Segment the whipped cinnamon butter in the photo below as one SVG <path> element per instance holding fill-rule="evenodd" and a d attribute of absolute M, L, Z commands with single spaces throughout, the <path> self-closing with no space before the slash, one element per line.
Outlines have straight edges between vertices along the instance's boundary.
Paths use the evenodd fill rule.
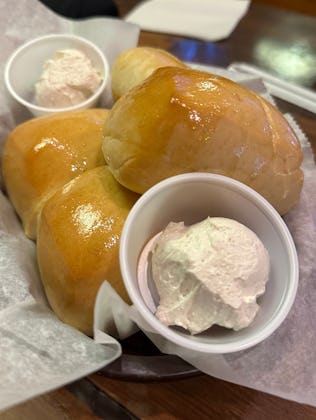
<path fill-rule="evenodd" d="M 61 108 L 75 105 L 84 101 L 92 95 L 98 88 L 103 78 L 96 68 L 94 68 L 90 59 L 80 50 L 68 48 L 70 49 L 59 50 L 55 53 L 54 57 L 46 61 L 43 67 L 43 71 L 38 81 L 35 86 L 35 101 L 37 105 L 53 108 Z"/>
<path fill-rule="evenodd" d="M 207 219 L 194 225 L 187 227 L 182 223 L 170 223 L 154 243 L 152 250 L 152 276 L 160 298 L 156 313 L 159 320 L 166 325 L 180 326 L 188 330 L 192 334 L 196 334 L 206 330 L 214 324 L 236 330 L 246 327 L 253 321 L 258 311 L 257 297 L 264 293 L 269 274 L 269 256 L 267 251 L 257 235 L 245 226 L 236 221 L 225 218 L 216 217 Z"/>

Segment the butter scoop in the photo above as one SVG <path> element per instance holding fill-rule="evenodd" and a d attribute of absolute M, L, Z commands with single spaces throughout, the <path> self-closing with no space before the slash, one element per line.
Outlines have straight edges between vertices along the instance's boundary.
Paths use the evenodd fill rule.
<path fill-rule="evenodd" d="M 181 223 L 170 223 L 155 240 L 152 246 L 151 265 L 152 279 L 159 295 L 159 302 L 156 313 L 157 318 L 165 325 L 181 326 L 193 334 L 198 334 L 206 330 L 214 324 L 235 330 L 239 330 L 248 326 L 254 319 L 259 309 L 257 298 L 264 293 L 269 274 L 269 256 L 264 246 L 256 234 L 245 226 L 234 220 L 220 217 L 213 217 L 188 227 Z"/>
<path fill-rule="evenodd" d="M 94 67 L 91 61 L 84 52 L 73 48 L 64 49 L 56 51 L 53 57 L 45 62 L 41 76 L 35 86 L 35 101 L 37 105 L 52 108 L 61 108 L 75 105 L 84 101 L 95 93 L 102 81 L 102 76 L 98 70 Z"/>

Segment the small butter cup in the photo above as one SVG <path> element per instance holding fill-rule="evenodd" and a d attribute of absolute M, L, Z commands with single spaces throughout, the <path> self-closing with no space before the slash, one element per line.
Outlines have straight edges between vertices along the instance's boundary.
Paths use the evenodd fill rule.
<path fill-rule="evenodd" d="M 4 72 L 4 78 L 6 87 L 11 96 L 19 103 L 26 107 L 35 117 L 47 115 L 59 112 L 91 108 L 96 106 L 102 94 L 110 82 L 110 73 L 108 61 L 103 53 L 95 44 L 84 38 L 70 34 L 50 34 L 33 39 L 18 47 L 9 58 L 6 64 Z M 42 72 L 44 63 L 49 59 L 53 58 L 56 51 L 68 48 L 73 48 L 82 51 L 91 61 L 93 66 L 99 71 L 102 76 L 102 81 L 96 91 L 84 101 L 72 106 L 61 108 L 47 108 L 34 103 L 35 84 L 39 79 Z"/>
<path fill-rule="evenodd" d="M 142 195 L 129 213 L 122 232 L 120 246 L 120 260 L 121 270 L 126 289 L 135 307 L 154 331 L 172 342 L 188 349 L 206 353 L 226 353 L 240 351 L 256 345 L 271 335 L 281 324 L 289 313 L 295 298 L 298 282 L 298 261 L 295 246 L 289 230 L 283 220 L 273 207 L 259 194 L 245 185 L 228 177 L 206 173 L 190 173 L 172 177 L 157 184 Z M 151 238 L 164 229 L 169 222 L 183 222 L 188 225 L 204 220 L 207 216 L 231 218 L 243 224 L 255 232 L 264 244 L 270 255 L 271 271 L 265 294 L 258 299 L 260 309 L 255 319 L 250 326 L 238 331 L 217 327 L 213 327 L 203 333 L 193 336 L 183 330 L 166 326 L 157 319 L 144 298 L 138 282 L 138 269 L 139 259 L 145 246 Z"/>

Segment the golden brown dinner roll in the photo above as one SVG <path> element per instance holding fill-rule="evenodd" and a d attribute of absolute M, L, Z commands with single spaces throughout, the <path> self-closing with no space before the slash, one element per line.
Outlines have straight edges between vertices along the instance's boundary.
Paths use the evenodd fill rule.
<path fill-rule="evenodd" d="M 300 143 L 286 120 L 278 110 L 259 96 L 228 79 L 196 70 L 171 67 L 157 69 L 151 76 L 120 99 L 111 110 L 105 129 L 103 148 L 105 158 L 113 175 L 123 185 L 136 192 L 141 193 L 163 179 L 177 174 L 191 172 L 208 172 L 225 175 L 236 179 L 259 191 L 282 214 L 288 211 L 299 198 L 303 180 L 303 174 L 300 168 L 302 155 Z"/>
<path fill-rule="evenodd" d="M 123 51 L 119 56 L 118 56 L 113 65 L 111 77 L 112 93 L 114 100 L 116 100 L 125 94 L 130 89 L 144 80 L 155 70 L 161 67 L 171 66 L 186 67 L 184 63 L 168 52 L 161 49 L 149 47 L 137 47 Z"/>
<path fill-rule="evenodd" d="M 99 287 L 104 280 L 108 280 L 119 295 L 125 300 L 129 302 L 120 273 L 119 262 L 119 243 L 122 227 L 131 207 L 137 199 L 138 195 L 122 187 L 113 177 L 105 165 L 86 172 L 72 180 L 54 194 L 45 204 L 42 211 L 39 224 L 37 245 L 38 263 L 42 281 L 49 301 L 54 311 L 60 319 L 87 334 L 92 335 L 94 301 Z"/>
<path fill-rule="evenodd" d="M 4 147 L 2 166 L 5 185 L 11 201 L 22 221 L 26 235 L 32 239 L 36 239 L 37 219 L 42 205 L 46 200 L 56 189 L 83 172 L 100 165 L 105 164 L 101 149 L 104 124 L 108 114 L 108 110 L 96 109 L 68 112 L 32 119 L 18 126 L 9 134 Z"/>

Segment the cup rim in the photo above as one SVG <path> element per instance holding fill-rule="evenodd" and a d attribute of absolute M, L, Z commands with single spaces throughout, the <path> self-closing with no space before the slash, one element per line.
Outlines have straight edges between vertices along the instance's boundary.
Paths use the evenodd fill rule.
<path fill-rule="evenodd" d="M 104 90 L 109 79 L 109 64 L 105 55 L 97 45 L 85 38 L 77 35 L 64 33 L 59 34 L 53 33 L 33 38 L 19 46 L 9 57 L 5 65 L 4 72 L 4 78 L 6 87 L 15 100 L 28 108 L 41 113 L 55 113 L 78 110 L 85 107 L 95 100 Z M 20 53 L 33 44 L 48 40 L 56 38 L 74 40 L 79 41 L 86 45 L 97 53 L 101 60 L 103 69 L 104 76 L 101 83 L 96 91 L 89 97 L 85 100 L 77 104 L 71 106 L 59 108 L 44 107 L 28 101 L 23 98 L 13 89 L 10 76 L 12 65 Z"/>
<path fill-rule="evenodd" d="M 298 285 L 299 269 L 297 253 L 293 239 L 285 223 L 280 215 L 268 201 L 253 189 L 238 181 L 223 175 L 199 172 L 201 173 L 188 173 L 174 176 L 159 182 L 144 193 L 135 204 L 128 215 L 122 230 L 120 242 L 120 264 L 122 276 L 124 284 L 133 304 L 143 318 L 155 331 L 174 343 L 189 349 L 204 353 L 230 353 L 243 350 L 253 346 L 264 340 L 274 332 L 286 318 L 294 302 Z M 287 253 L 290 265 L 289 270 L 289 281 L 286 290 L 273 318 L 258 331 L 254 332 L 251 336 L 243 338 L 236 342 L 222 343 L 203 343 L 189 339 L 161 323 L 150 310 L 134 286 L 126 256 L 128 251 L 127 245 L 133 220 L 141 208 L 147 204 L 151 199 L 167 187 L 189 182 L 199 183 L 200 181 L 214 183 L 228 187 L 242 194 L 255 203 L 271 222 L 278 233 Z"/>

